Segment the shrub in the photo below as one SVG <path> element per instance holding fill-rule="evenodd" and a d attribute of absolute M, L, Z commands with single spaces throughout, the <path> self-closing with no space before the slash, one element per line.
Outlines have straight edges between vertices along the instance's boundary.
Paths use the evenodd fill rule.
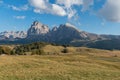
<path fill-rule="evenodd" d="M 70 51 L 66 48 L 64 48 L 62 52 L 64 53 L 68 53 Z"/>
<path fill-rule="evenodd" d="M 14 50 L 13 49 L 10 53 L 11 55 L 15 55 L 16 54 Z"/>

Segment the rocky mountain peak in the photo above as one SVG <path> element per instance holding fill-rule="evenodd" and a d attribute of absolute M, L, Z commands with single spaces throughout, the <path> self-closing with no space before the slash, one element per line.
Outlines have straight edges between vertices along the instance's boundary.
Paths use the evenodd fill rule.
<path fill-rule="evenodd" d="M 37 21 L 34 21 L 31 26 L 31 27 L 38 28 L 43 26 L 43 24 Z"/>
<path fill-rule="evenodd" d="M 58 28 L 56 26 L 54 27 L 53 27 L 52 31 L 57 31 Z"/>
<path fill-rule="evenodd" d="M 49 30 L 48 26 L 45 25 L 37 21 L 34 21 L 30 28 L 29 27 L 27 34 L 28 32 L 29 37 L 31 35 L 43 35 L 48 33 L 49 31 Z"/>

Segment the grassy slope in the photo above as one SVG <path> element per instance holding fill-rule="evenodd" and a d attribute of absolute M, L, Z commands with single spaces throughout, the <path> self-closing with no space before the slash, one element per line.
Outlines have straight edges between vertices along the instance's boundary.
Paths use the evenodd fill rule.
<path fill-rule="evenodd" d="M 120 55 L 119 57 L 120 52 L 118 51 L 111 52 L 109 51 L 104 51 L 92 49 L 82 48 L 78 48 L 78 51 L 80 52 L 76 52 L 75 47 L 69 47 L 71 48 L 67 48 L 72 52 L 77 54 L 69 54 L 51 55 L 32 56 L 0 56 L 0 80 L 120 80 Z M 47 50 L 48 52 L 52 51 L 59 52 L 59 49 L 63 50 L 61 49 L 63 48 L 59 46 L 55 48 L 56 47 L 51 47 L 50 45 L 48 46 L 47 46 L 43 49 L 49 49 Z M 114 53 L 118 55 L 118 57 L 114 57 Z M 54 50 L 51 50 L 52 49 Z"/>

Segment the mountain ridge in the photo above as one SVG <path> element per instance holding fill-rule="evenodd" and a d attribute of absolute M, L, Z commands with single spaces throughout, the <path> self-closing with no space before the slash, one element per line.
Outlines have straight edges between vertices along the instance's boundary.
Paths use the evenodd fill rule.
<path fill-rule="evenodd" d="M 0 40 L 13 40 L 14 42 L 14 38 L 16 41 L 18 37 L 18 39 L 21 38 L 21 39 L 26 37 L 27 35 L 28 34 L 24 31 L 3 31 L 5 32 L 1 32 L 0 35 Z"/>
<path fill-rule="evenodd" d="M 100 35 L 92 33 L 91 33 L 77 29 L 77 27 L 69 23 L 63 24 L 62 24 L 58 27 L 53 27 L 51 30 L 48 26 L 37 21 L 34 21 L 31 26 L 26 33 L 27 34 L 23 36 L 25 37 L 20 37 L 24 35 L 20 35 L 14 38 L 14 36 L 15 35 L 9 34 L 13 36 L 13 39 L 10 39 L 8 38 L 4 40 L 4 39 L 1 40 L 0 38 L 0 41 L 4 43 L 4 41 L 12 41 L 14 43 L 23 43 L 40 42 L 46 42 L 59 44 L 64 45 L 82 46 L 91 47 L 100 48 L 98 47 L 99 45 L 101 49 L 102 48 L 101 44 L 98 43 L 102 43 L 105 47 L 106 46 L 108 45 L 112 47 L 109 49 L 120 49 L 120 46 L 118 46 L 116 47 L 113 43 L 113 42 L 116 43 L 120 43 L 120 36 L 118 35 Z M 109 44 L 106 42 L 107 40 L 109 43 Z M 106 48 L 108 49 L 107 46 Z M 16 39 L 17 38 L 19 39 Z M 112 46 L 113 45 L 115 46 Z"/>

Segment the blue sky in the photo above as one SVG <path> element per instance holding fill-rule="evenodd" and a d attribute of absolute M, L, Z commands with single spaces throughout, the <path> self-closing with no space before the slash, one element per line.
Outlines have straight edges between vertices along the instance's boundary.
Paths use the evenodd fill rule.
<path fill-rule="evenodd" d="M 52 27 L 57 26 L 61 24 L 66 24 L 64 23 L 68 22 L 76 26 L 78 29 L 86 31 L 93 33 L 102 34 L 109 34 L 120 35 L 120 0 L 0 0 L 0 32 L 5 31 L 16 31 L 20 30 L 27 31 L 28 27 L 29 28 L 33 21 L 37 20 L 41 22 L 42 23 L 46 24 L 52 28 Z"/>

